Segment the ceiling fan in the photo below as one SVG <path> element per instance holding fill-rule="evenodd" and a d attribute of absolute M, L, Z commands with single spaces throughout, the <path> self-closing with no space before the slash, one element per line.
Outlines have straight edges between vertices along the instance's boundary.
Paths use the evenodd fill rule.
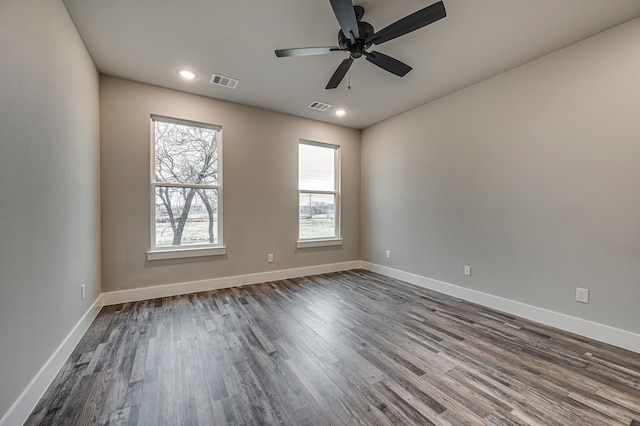
<path fill-rule="evenodd" d="M 341 28 L 338 34 L 338 46 L 310 47 L 275 50 L 276 57 L 306 56 L 326 54 L 336 51 L 345 51 L 349 53 L 349 57 L 340 64 L 324 89 L 334 89 L 338 86 L 348 71 L 355 59 L 365 56 L 368 61 L 395 75 L 402 77 L 408 73 L 413 68 L 398 60 L 377 51 L 366 51 L 373 45 L 378 45 L 409 33 L 446 17 L 446 11 L 442 1 L 435 3 L 405 17 L 376 32 L 371 24 L 361 20 L 364 15 L 364 8 L 360 6 L 354 6 L 351 0 L 329 0 Z"/>

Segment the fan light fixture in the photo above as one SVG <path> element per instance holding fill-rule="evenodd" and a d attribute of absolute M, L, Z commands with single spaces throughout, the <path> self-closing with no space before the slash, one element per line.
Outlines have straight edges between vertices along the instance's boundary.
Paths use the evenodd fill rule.
<path fill-rule="evenodd" d="M 339 109 L 337 110 L 336 110 L 334 114 L 339 117 L 341 117 L 345 115 L 346 113 L 347 112 L 343 109 Z"/>
<path fill-rule="evenodd" d="M 183 78 L 188 80 L 192 80 L 196 78 L 196 74 L 192 71 L 185 69 L 180 69 L 178 72 L 179 75 Z"/>

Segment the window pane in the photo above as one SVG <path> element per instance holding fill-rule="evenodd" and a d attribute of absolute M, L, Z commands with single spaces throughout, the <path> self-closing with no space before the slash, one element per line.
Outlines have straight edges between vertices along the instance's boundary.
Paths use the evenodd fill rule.
<path fill-rule="evenodd" d="M 155 129 L 155 178 L 157 182 L 192 184 L 205 184 L 218 185 L 218 131 L 211 129 L 154 121 Z"/>
<path fill-rule="evenodd" d="M 156 216 L 155 220 L 156 232 L 155 238 L 157 247 L 174 246 L 196 244 L 218 244 L 218 189 L 186 188 L 167 187 L 157 186 L 156 191 Z"/>
<path fill-rule="evenodd" d="M 301 193 L 299 197 L 299 239 L 336 238 L 335 200 L 335 195 Z"/>
<path fill-rule="evenodd" d="M 335 149 L 328 147 L 324 147 L 299 143 L 299 190 L 326 191 L 335 191 Z"/>

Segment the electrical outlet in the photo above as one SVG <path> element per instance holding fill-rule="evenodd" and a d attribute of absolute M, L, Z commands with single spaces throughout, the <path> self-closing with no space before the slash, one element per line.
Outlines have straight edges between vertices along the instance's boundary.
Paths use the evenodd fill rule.
<path fill-rule="evenodd" d="M 391 252 L 390 250 L 386 250 L 386 258 L 389 259 L 391 258 Z"/>
<path fill-rule="evenodd" d="M 274 261 L 274 255 L 271 253 L 269 253 L 267 258 L 267 262 L 269 263 L 273 263 Z"/>
<path fill-rule="evenodd" d="M 464 275 L 469 276 L 471 276 L 471 266 L 467 265 L 465 265 L 464 268 Z"/>
<path fill-rule="evenodd" d="M 84 300 L 85 298 L 85 284 L 83 284 L 80 286 L 80 290 L 81 300 Z"/>
<path fill-rule="evenodd" d="M 576 301 L 582 303 L 588 304 L 589 302 L 589 290 L 584 288 L 576 288 Z"/>

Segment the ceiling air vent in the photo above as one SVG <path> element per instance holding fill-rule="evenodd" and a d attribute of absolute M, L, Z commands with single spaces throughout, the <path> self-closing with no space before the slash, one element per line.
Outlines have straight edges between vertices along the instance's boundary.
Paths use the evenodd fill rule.
<path fill-rule="evenodd" d="M 330 104 L 323 103 L 318 101 L 314 101 L 307 107 L 318 111 L 325 111 L 332 107 L 332 105 Z"/>
<path fill-rule="evenodd" d="M 234 89 L 236 88 L 239 82 L 239 80 L 238 80 L 220 75 L 216 74 L 213 74 L 210 81 L 211 84 L 217 85 L 229 88 Z"/>

